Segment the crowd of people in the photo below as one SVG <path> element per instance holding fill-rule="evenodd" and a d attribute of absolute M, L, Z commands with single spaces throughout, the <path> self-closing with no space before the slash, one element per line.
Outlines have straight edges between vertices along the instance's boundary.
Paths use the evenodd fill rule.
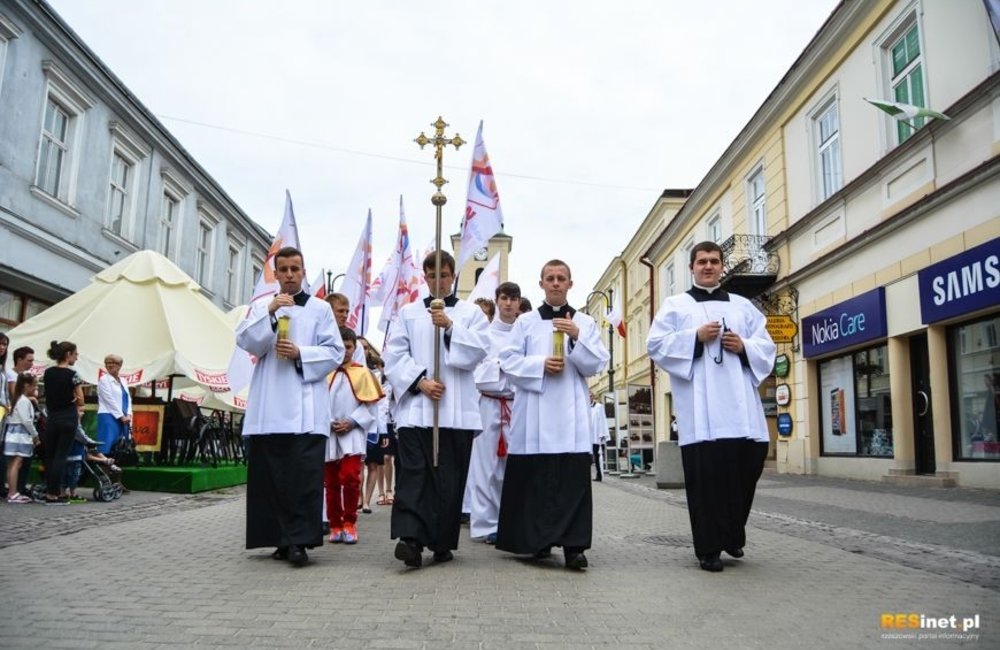
<path fill-rule="evenodd" d="M 565 262 L 553 258 L 542 267 L 538 284 L 546 298 L 534 311 L 515 282 L 503 282 L 492 300 L 463 301 L 455 296 L 455 259 L 446 252 L 431 253 L 422 265 L 430 296 L 402 308 L 388 330 L 382 355 L 345 324 L 351 309 L 346 296 L 332 293 L 324 302 L 304 292 L 305 264 L 300 250 L 284 247 L 273 259 L 281 291 L 256 301 L 237 331 L 237 345 L 257 357 L 243 430 L 250 438 L 246 548 L 275 547 L 271 557 L 302 567 L 309 560 L 307 551 L 324 543 L 358 543 L 358 512 L 369 513 L 377 485 L 380 505 L 390 505 L 394 557 L 408 567 L 422 567 L 426 550 L 437 564 L 453 561 L 463 523 L 468 522 L 471 536 L 506 552 L 546 559 L 560 546 L 567 569 L 586 569 L 593 528 L 592 481 L 602 480 L 602 447 L 608 436 L 603 407 L 587 389 L 587 379 L 603 370 L 610 358 L 594 319 L 568 304 L 573 275 Z M 766 450 L 767 431 L 756 386 L 772 369 L 775 348 L 762 324 L 766 320 L 749 302 L 720 290 L 721 249 L 706 241 L 693 248 L 690 267 L 696 286 L 660 309 L 648 342 L 651 358 L 674 378 L 683 405 L 678 414 L 696 555 L 703 570 L 721 571 L 720 552 L 742 558 L 747 516 Z M 716 394 L 737 401 L 740 408 L 720 418 Z"/>
<path fill-rule="evenodd" d="M 542 266 L 539 282 L 545 301 L 534 311 L 515 282 L 500 283 L 492 300 L 463 301 L 455 296 L 456 264 L 450 253 L 435 252 L 422 261 L 430 296 L 403 307 L 389 329 L 381 354 L 346 324 L 351 310 L 347 296 L 335 293 L 322 300 L 304 290 L 305 264 L 301 251 L 286 246 L 272 258 L 279 291 L 254 301 L 236 331 L 236 345 L 256 357 L 243 424 L 248 449 L 246 548 L 273 547 L 272 557 L 299 567 L 308 563 L 308 550 L 329 543 L 352 545 L 360 541 L 359 514 L 372 513 L 372 504 L 390 507 L 394 557 L 408 567 L 422 567 L 426 550 L 437 564 L 453 561 L 463 522 L 469 525 L 471 537 L 510 553 L 545 559 L 559 546 L 567 569 L 586 569 L 593 530 L 592 481 L 602 480 L 602 450 L 608 434 L 603 407 L 588 390 L 587 379 L 603 371 L 610 358 L 595 320 L 567 301 L 574 282 L 568 264 L 555 258 Z M 773 369 L 775 346 L 766 330 L 766 318 L 748 301 L 721 289 L 722 252 L 714 242 L 701 242 L 690 251 L 693 286 L 688 292 L 667 298 L 654 319 L 646 345 L 651 359 L 671 376 L 677 418 L 671 417 L 671 437 L 680 444 L 695 552 L 702 570 L 717 572 L 724 568 L 720 553 L 741 559 L 746 541 L 745 526 L 767 450 L 768 432 L 757 387 Z M 8 338 L 0 333 L 0 365 L 5 375 L 1 405 L 5 414 L 8 504 L 29 502 L 21 475 L 40 440 L 45 439 L 45 503 L 64 504 L 75 496 L 77 472 L 68 460 L 89 457 L 75 440 L 83 404 L 82 380 L 72 368 L 78 354 L 74 343 L 53 341 L 44 378 L 47 418 L 44 434 L 36 426 L 38 378 L 29 373 L 34 351 L 22 347 L 13 352 L 14 370 L 6 372 Z M 130 422 L 130 395 L 118 376 L 122 358 L 108 354 L 98 389 L 98 435 L 102 446 L 91 450 L 96 461 L 114 465 L 106 455 Z"/>
<path fill-rule="evenodd" d="M 4 480 L 2 496 L 8 504 L 44 503 L 48 505 L 65 505 L 86 501 L 78 492 L 83 464 L 87 462 L 101 465 L 114 480 L 120 483 L 122 471 L 101 447 L 100 440 L 105 440 L 105 448 L 108 452 L 131 420 L 128 392 L 117 377 L 123 360 L 117 355 L 108 355 L 105 361 L 107 372 L 103 374 L 98 387 L 98 440 L 91 439 L 83 429 L 81 422 L 84 410 L 83 380 L 73 367 L 78 357 L 77 345 L 68 341 L 52 341 L 46 355 L 53 363 L 45 369 L 41 383 L 45 386 L 44 408 L 39 401 L 39 377 L 31 372 L 35 351 L 26 345 L 13 349 L 11 369 L 6 368 L 10 340 L 6 334 L 0 333 L 0 426 Z M 35 455 L 41 459 L 44 472 L 44 489 L 31 490 L 28 485 L 32 459 Z M 110 393 L 106 387 L 111 385 L 118 387 Z"/>

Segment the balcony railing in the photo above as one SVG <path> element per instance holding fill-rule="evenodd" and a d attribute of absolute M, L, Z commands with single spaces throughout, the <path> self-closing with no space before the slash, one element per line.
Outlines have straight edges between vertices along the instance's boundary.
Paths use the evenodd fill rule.
<path fill-rule="evenodd" d="M 728 290 L 751 299 L 764 291 L 775 282 L 780 266 L 780 260 L 776 253 L 765 250 L 765 245 L 770 239 L 766 236 L 743 234 L 735 234 L 720 244 L 723 254 L 723 271 L 721 283 Z"/>

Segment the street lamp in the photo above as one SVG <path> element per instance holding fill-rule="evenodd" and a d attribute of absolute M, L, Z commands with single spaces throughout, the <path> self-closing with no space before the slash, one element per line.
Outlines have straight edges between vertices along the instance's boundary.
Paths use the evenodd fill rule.
<path fill-rule="evenodd" d="M 328 294 L 333 293 L 334 291 L 334 285 L 337 280 L 346 276 L 346 273 L 341 273 L 335 276 L 331 279 L 332 272 L 327 270 L 327 284 L 326 289 Z"/>

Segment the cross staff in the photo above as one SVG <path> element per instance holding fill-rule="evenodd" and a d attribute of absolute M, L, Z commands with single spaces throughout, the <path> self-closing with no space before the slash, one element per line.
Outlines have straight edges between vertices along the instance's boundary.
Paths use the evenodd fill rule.
<path fill-rule="evenodd" d="M 414 141 L 423 149 L 428 143 L 434 147 L 436 164 L 436 177 L 430 181 L 437 189 L 430 200 L 436 208 L 435 241 L 435 258 L 434 262 L 435 278 L 441 278 L 442 208 L 448 199 L 440 190 L 447 181 L 442 175 L 443 167 L 443 150 L 448 145 L 452 145 L 458 150 L 464 142 L 457 133 L 451 138 L 444 135 L 444 129 L 449 126 L 440 116 L 432 125 L 435 129 L 433 137 L 427 137 L 423 131 Z M 439 400 L 433 402 L 433 428 L 432 432 L 433 456 L 433 466 L 438 467 L 439 445 Z M 441 332 L 436 332 L 434 343 L 434 381 L 440 381 L 440 358 Z M 431 302 L 431 309 L 444 309 L 445 304 L 442 299 L 435 297 Z"/>

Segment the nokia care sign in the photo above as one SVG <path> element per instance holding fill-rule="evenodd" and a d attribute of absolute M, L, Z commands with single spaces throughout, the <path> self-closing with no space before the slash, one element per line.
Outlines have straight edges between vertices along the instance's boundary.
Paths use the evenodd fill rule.
<path fill-rule="evenodd" d="M 937 322 L 1000 304 L 1000 237 L 919 271 L 918 277 L 922 322 L 928 324 Z"/>
<path fill-rule="evenodd" d="M 884 288 L 880 287 L 803 319 L 802 335 L 804 356 L 811 357 L 827 353 L 866 342 L 886 337 L 887 329 Z"/>

